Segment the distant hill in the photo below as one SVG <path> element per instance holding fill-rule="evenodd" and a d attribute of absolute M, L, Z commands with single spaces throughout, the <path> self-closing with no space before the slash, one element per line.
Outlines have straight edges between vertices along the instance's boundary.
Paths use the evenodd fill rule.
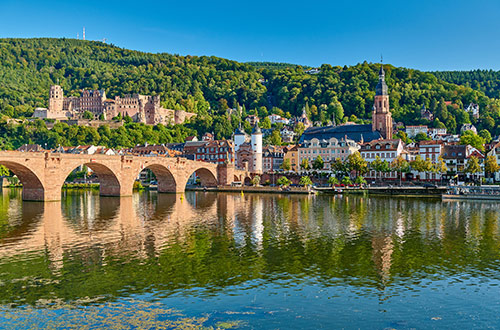
<path fill-rule="evenodd" d="M 470 71 L 451 71 L 431 72 L 440 79 L 454 84 L 467 86 L 483 92 L 488 96 L 494 98 L 500 98 L 500 71 L 486 70 L 474 70 Z"/>
<path fill-rule="evenodd" d="M 8 105 L 14 106 L 25 105 L 31 108 L 38 106 L 47 106 L 49 85 L 59 83 L 67 94 L 76 94 L 83 88 L 96 89 L 104 89 L 109 96 L 131 93 L 152 94 L 160 94 L 164 107 L 199 112 L 207 111 L 209 107 L 217 108 L 220 99 L 227 99 L 232 107 L 235 100 L 249 107 L 258 107 L 266 90 L 257 80 L 262 77 L 253 66 L 246 64 L 215 57 L 180 56 L 167 54 L 153 54 L 128 50 L 100 42 L 69 39 L 0 39 L 0 99 L 3 110 Z M 28 112 L 29 108 L 23 108 L 24 112 Z"/>
<path fill-rule="evenodd" d="M 162 105 L 167 108 L 188 110 L 199 114 L 194 123 L 187 125 L 199 133 L 208 130 L 214 131 L 218 137 L 229 137 L 238 124 L 240 119 L 235 112 L 230 119 L 226 115 L 226 109 L 242 106 L 243 116 L 253 112 L 263 117 L 272 111 L 291 116 L 301 114 L 304 108 L 311 119 L 325 123 L 335 117 L 336 122 L 351 120 L 362 122 L 370 122 L 374 96 L 380 64 L 366 63 L 342 67 L 323 64 L 318 74 L 308 74 L 305 67 L 292 64 L 263 62 L 241 63 L 217 57 L 172 55 L 167 53 L 155 54 L 129 50 L 100 42 L 69 39 L 38 38 L 34 39 L 0 39 L 0 113 L 10 117 L 30 116 L 35 106 L 47 107 L 49 85 L 59 83 L 67 95 L 78 94 L 82 88 L 104 89 L 110 97 L 129 93 L 156 94 L 161 96 Z M 471 121 L 481 129 L 487 129 L 498 135 L 500 104 L 496 84 L 498 73 L 482 71 L 478 78 L 472 79 L 473 74 L 447 73 L 430 73 L 384 65 L 390 93 L 390 104 L 395 120 L 411 124 L 428 124 L 434 126 L 445 126 L 454 133 L 463 123 Z M 482 109 L 480 121 L 471 118 L 461 109 L 470 102 L 478 103 Z M 420 109 L 424 105 L 432 111 L 437 119 L 431 123 L 420 119 Z"/>
<path fill-rule="evenodd" d="M 247 62 L 245 63 L 251 65 L 256 68 L 261 69 L 275 69 L 294 68 L 300 65 L 295 64 L 276 62 Z"/>

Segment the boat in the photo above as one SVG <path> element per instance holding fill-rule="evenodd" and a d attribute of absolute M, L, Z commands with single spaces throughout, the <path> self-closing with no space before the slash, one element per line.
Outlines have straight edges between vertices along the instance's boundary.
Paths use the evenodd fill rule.
<path fill-rule="evenodd" d="M 313 192 L 319 193 L 338 194 L 342 194 L 343 190 L 342 187 L 332 186 L 326 187 L 322 187 L 314 186 L 312 189 L 315 191 Z"/>
<path fill-rule="evenodd" d="M 458 185 L 456 186 L 450 186 L 445 194 L 442 195 L 442 200 L 496 200 L 500 201 L 500 186 L 472 186 Z"/>

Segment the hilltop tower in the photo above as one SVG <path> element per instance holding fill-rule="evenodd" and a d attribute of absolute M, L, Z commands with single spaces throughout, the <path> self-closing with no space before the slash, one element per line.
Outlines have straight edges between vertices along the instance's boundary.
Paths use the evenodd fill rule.
<path fill-rule="evenodd" d="M 385 81 L 385 72 L 381 64 L 379 75 L 379 81 L 376 87 L 376 94 L 374 99 L 374 103 L 372 117 L 372 131 L 379 131 L 384 139 L 391 139 L 392 137 L 393 128 L 392 115 L 389 108 L 389 100 L 388 89 L 387 85 Z"/>
<path fill-rule="evenodd" d="M 51 113 L 55 113 L 60 114 L 63 110 L 63 103 L 64 99 L 63 94 L 63 90 L 61 86 L 57 85 L 54 85 L 50 87 L 49 98 L 49 110 Z"/>

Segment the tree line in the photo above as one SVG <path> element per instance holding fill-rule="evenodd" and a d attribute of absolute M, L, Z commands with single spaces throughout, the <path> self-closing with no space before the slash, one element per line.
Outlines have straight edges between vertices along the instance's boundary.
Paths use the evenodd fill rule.
<path fill-rule="evenodd" d="M 25 144 L 38 144 L 47 149 L 51 149 L 60 146 L 99 145 L 111 148 L 133 147 L 138 144 L 150 143 L 151 144 L 161 144 L 179 142 L 184 142 L 186 138 L 191 135 L 195 135 L 196 131 L 180 124 L 167 127 L 161 124 L 154 126 L 138 123 L 126 123 L 122 126 L 117 128 L 110 128 L 107 124 L 97 128 L 85 126 L 69 125 L 65 123 L 59 122 L 54 123 L 52 128 L 49 130 L 46 122 L 39 119 L 32 122 L 19 122 L 0 120 L 0 148 L 8 150 L 16 149 Z"/>
<path fill-rule="evenodd" d="M 198 120 L 191 127 L 199 133 L 212 130 L 220 137 L 229 138 L 234 128 L 249 114 L 256 114 L 262 118 L 274 112 L 286 117 L 299 116 L 304 110 L 312 121 L 321 124 L 350 121 L 361 123 L 370 122 L 374 96 L 380 65 L 365 62 L 352 66 L 321 65 L 317 74 L 308 74 L 308 67 L 281 63 L 242 63 L 212 56 L 181 56 L 164 53 L 154 54 L 129 50 L 100 42 L 69 39 L 38 38 L 34 39 L 0 39 L 0 113 L 11 118 L 31 117 L 35 107 L 48 107 L 48 88 L 53 84 L 60 84 L 68 95 L 78 95 L 82 89 L 103 89 L 109 97 L 133 93 L 161 96 L 162 107 L 198 113 Z M 432 127 L 445 127 L 452 133 L 457 132 L 463 123 L 472 123 L 494 135 L 500 134 L 500 110 L 498 73 L 487 71 L 468 73 L 430 73 L 384 65 L 390 96 L 390 106 L 395 120 L 409 125 L 426 124 Z M 470 103 L 480 104 L 480 119 L 473 118 L 463 109 Z M 436 119 L 431 122 L 419 117 L 422 106 L 430 110 Z"/>

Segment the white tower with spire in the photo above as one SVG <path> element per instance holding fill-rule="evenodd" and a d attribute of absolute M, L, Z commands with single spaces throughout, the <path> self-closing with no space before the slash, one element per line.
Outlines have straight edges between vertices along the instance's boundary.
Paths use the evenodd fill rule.
<path fill-rule="evenodd" d="M 241 124 L 240 126 L 234 133 L 233 139 L 234 141 L 234 150 L 237 151 L 242 144 L 246 142 L 246 138 L 247 136 L 246 134 L 241 127 Z"/>
<path fill-rule="evenodd" d="M 251 143 L 253 154 L 253 167 L 252 171 L 255 172 L 262 173 L 263 169 L 263 161 L 262 157 L 263 153 L 262 140 L 263 139 L 262 132 L 259 126 L 256 124 L 253 129 L 251 137 Z"/>

